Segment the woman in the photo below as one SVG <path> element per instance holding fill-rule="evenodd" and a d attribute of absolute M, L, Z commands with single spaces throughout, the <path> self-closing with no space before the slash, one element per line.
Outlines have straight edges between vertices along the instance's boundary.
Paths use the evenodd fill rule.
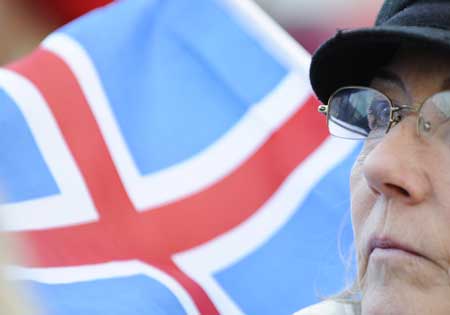
<path fill-rule="evenodd" d="M 301 311 L 297 315 L 384 315 L 421 314 L 450 315 L 450 14 L 450 1 L 413 1 L 387 0 L 382 8 L 374 28 L 340 32 L 317 51 L 311 64 L 311 81 L 315 92 L 324 103 L 318 110 L 327 115 L 330 132 L 336 136 L 349 139 L 364 139 L 365 145 L 353 168 L 351 178 L 352 216 L 358 265 L 358 276 L 353 290 L 343 293 L 340 297 Z"/>

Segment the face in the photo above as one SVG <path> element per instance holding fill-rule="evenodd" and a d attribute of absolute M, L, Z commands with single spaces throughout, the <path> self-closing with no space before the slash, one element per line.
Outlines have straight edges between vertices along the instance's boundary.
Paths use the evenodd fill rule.
<path fill-rule="evenodd" d="M 362 289 L 362 305 L 363 315 L 386 314 L 421 314 L 446 315 L 450 314 L 450 131 L 450 121 L 441 132 L 449 137 L 425 138 L 417 133 L 417 114 L 411 113 L 406 116 L 381 139 L 367 140 L 365 146 L 353 168 L 351 178 L 352 214 L 359 271 L 359 282 Z M 395 104 L 418 106 L 435 93 L 450 89 L 450 54 L 415 49 L 401 50 L 388 66 L 382 69 L 373 81 L 371 86 L 387 95 Z"/>

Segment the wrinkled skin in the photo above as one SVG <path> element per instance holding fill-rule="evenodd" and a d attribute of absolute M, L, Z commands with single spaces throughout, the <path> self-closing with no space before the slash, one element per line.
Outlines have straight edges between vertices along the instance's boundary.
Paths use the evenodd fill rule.
<path fill-rule="evenodd" d="M 362 315 L 408 315 L 419 314 L 450 315 L 450 124 L 445 132 L 449 135 L 447 139 L 427 139 L 417 134 L 417 114 L 410 114 L 394 127 L 380 140 L 368 140 L 353 168 L 351 177 L 352 213 L 359 272 L 359 281 L 362 291 Z M 398 76 L 405 87 L 404 92 L 399 82 L 375 77 L 371 86 L 381 91 L 396 103 L 417 106 L 430 96 L 441 91 L 450 89 L 450 53 L 416 49 L 402 49 L 385 69 Z M 418 255 L 412 255 L 402 250 L 382 249 L 378 248 L 370 253 L 370 239 L 374 237 L 393 240 L 413 251 Z"/>

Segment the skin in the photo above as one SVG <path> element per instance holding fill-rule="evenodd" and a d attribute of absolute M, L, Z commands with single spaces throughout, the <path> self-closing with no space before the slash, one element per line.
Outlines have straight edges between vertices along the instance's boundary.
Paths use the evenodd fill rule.
<path fill-rule="evenodd" d="M 351 178 L 352 208 L 352 218 L 354 229 L 359 271 L 358 279 L 362 292 L 362 315 L 408 315 L 419 314 L 450 315 L 450 137 L 426 138 L 417 134 L 417 114 L 410 114 L 405 117 L 381 139 L 366 141 L 365 146 L 353 168 Z M 408 48 L 400 51 L 385 69 L 399 78 L 399 81 L 376 76 L 371 86 L 382 92 L 396 103 L 418 106 L 432 95 L 444 90 L 450 90 L 450 53 Z M 392 240 L 414 251 L 418 255 L 412 255 L 403 250 L 380 248 L 370 252 L 370 240 L 375 237 Z M 441 132 L 450 135 L 450 125 Z"/>

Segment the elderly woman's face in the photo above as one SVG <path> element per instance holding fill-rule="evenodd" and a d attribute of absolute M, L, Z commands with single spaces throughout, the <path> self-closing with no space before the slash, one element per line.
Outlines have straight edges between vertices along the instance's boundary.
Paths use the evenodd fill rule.
<path fill-rule="evenodd" d="M 351 179 L 352 205 L 352 218 L 354 227 L 359 269 L 359 278 L 363 296 L 363 314 L 434 314 L 450 314 L 450 121 L 441 132 L 449 136 L 426 138 L 417 134 L 417 114 L 412 113 L 406 116 L 381 139 L 368 140 L 353 169 Z M 417 106 L 433 94 L 450 89 L 450 55 L 416 50 L 402 50 L 387 67 L 373 81 L 372 86 L 387 95 L 394 103 Z"/>

